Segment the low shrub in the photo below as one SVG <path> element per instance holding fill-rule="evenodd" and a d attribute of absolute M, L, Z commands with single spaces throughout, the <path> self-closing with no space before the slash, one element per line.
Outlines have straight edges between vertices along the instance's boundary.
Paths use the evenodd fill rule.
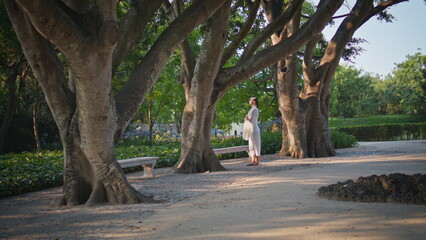
<path fill-rule="evenodd" d="M 263 132 L 261 136 L 262 136 L 262 138 L 261 145 L 262 143 L 261 149 L 261 153 L 264 154 L 273 154 L 279 152 L 280 148 L 281 150 L 282 142 L 282 134 L 279 130 L 278 132 Z"/>
<path fill-rule="evenodd" d="M 40 153 L 30 153 L 10 154 L 0 155 L 0 197 L 8 196 L 43 189 L 50 187 L 62 185 L 63 161 L 62 153 L 57 151 L 47 151 Z"/>
<path fill-rule="evenodd" d="M 357 141 L 355 137 L 344 132 L 334 131 L 336 130 L 331 130 L 330 133 L 331 140 L 334 148 L 337 149 L 344 148 L 348 148 L 353 147 L 357 145 Z"/>

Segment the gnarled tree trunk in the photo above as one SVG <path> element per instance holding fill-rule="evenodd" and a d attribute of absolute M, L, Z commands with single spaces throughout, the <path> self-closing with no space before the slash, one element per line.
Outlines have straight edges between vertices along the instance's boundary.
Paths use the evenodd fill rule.
<path fill-rule="evenodd" d="M 133 204 L 143 202 L 152 202 L 152 200 L 138 192 L 132 187 L 131 187 L 121 169 L 115 160 L 111 144 L 105 146 L 98 149 L 94 149 L 88 150 L 89 146 L 82 147 L 82 138 L 77 122 L 76 125 L 65 139 L 64 144 L 64 191 L 60 204 L 70 206 L 83 204 L 89 206 L 101 203 L 115 203 L 119 204 L 128 203 Z M 98 155 L 93 158 L 93 154 Z M 99 142 L 98 146 L 103 145 Z"/>
<path fill-rule="evenodd" d="M 296 158 L 327 156 L 334 156 L 332 145 L 327 143 L 328 137 L 328 133 L 323 124 L 323 117 L 319 111 L 320 107 L 320 93 L 311 91 L 307 94 L 299 96 L 299 89 L 298 82 L 299 82 L 297 58 L 296 51 L 286 57 L 278 63 L 277 72 L 277 91 L 279 107 L 281 113 L 283 125 L 282 130 L 282 146 L 279 154 Z M 287 25 L 284 26 L 281 31 L 276 32 L 271 38 L 274 45 L 279 43 L 289 38 L 299 30 L 300 20 L 300 10 Z M 275 17 L 274 11 L 279 11 L 280 6 L 270 2 L 265 8 L 269 21 L 273 21 Z M 331 146 L 330 151 L 326 151 L 321 147 L 325 145 Z M 320 89 L 318 85 L 310 87 L 312 89 Z M 324 154 L 324 152 L 331 153 L 331 155 Z"/>
<path fill-rule="evenodd" d="M 298 79 L 296 71 L 296 60 L 295 55 L 289 55 L 283 60 L 278 63 L 277 77 L 278 81 L 277 86 L 277 90 L 279 98 L 279 105 L 283 121 L 283 127 L 282 131 L 283 135 L 282 148 L 279 153 L 297 158 L 310 157 L 324 157 L 333 156 L 336 154 L 331 141 L 328 124 L 330 97 L 330 88 L 332 79 L 344 50 L 346 45 L 350 40 L 357 29 L 370 18 L 388 7 L 403 1 L 388 1 L 380 3 L 374 8 L 372 0 L 365 1 L 359 0 L 345 19 L 341 24 L 333 38 L 328 44 L 324 54 L 316 68 L 312 63 L 313 51 L 318 38 L 314 35 L 310 42 L 306 46 L 303 64 L 304 85 L 299 97 L 297 95 L 299 91 L 297 85 Z M 273 44 L 278 44 L 291 36 L 298 27 L 297 15 L 293 20 L 292 24 L 286 26 L 280 31 L 271 36 Z M 272 9 L 277 6 L 270 2 L 265 9 L 270 21 L 274 19 L 274 15 Z"/>
<path fill-rule="evenodd" d="M 330 97 L 331 91 L 330 89 L 332 80 L 346 45 L 350 40 L 357 29 L 361 26 L 363 22 L 377 10 L 373 6 L 373 0 L 368 1 L 357 1 L 350 13 L 341 24 L 333 37 L 326 47 L 325 52 L 318 66 L 314 67 L 312 63 L 313 51 L 313 45 L 314 41 L 310 44 L 308 44 L 304 59 L 304 89 L 302 90 L 301 97 L 306 105 L 307 116 L 306 127 L 307 133 L 308 157 L 322 157 L 333 156 L 336 154 L 331 141 L 328 124 Z"/>
<path fill-rule="evenodd" d="M 277 67 L 277 78 L 276 88 L 278 99 L 279 107 L 282 117 L 283 126 L 282 133 L 283 143 L 279 154 L 290 156 L 296 158 L 304 158 L 307 152 L 306 145 L 306 132 L 304 127 L 305 121 L 305 115 L 298 94 L 298 61 L 296 53 L 292 53 L 285 57 L 285 59 L 278 62 Z M 289 38 L 299 30 L 300 20 L 300 10 L 293 18 L 281 31 L 276 33 L 271 37 L 273 46 L 285 39 Z M 268 12 L 269 19 L 273 22 L 273 14 Z M 273 6 L 270 8 L 265 9 L 273 9 L 280 6 Z"/>
<path fill-rule="evenodd" d="M 213 150 L 211 143 L 211 132 L 215 109 L 215 105 L 211 105 L 209 99 L 206 100 L 197 98 L 197 101 L 205 101 L 208 106 L 193 104 L 192 100 L 187 102 L 184 110 L 182 123 L 181 156 L 180 160 L 176 165 L 176 173 L 199 173 L 209 171 L 221 171 L 225 169 L 220 163 Z M 205 98 L 210 98 L 207 94 Z"/>
<path fill-rule="evenodd" d="M 214 154 L 210 139 L 214 116 L 216 102 L 219 98 L 219 92 L 214 90 L 214 82 L 218 73 L 224 45 L 226 40 L 230 9 L 230 1 L 226 2 L 211 18 L 208 22 L 208 32 L 206 36 L 201 54 L 195 66 L 192 64 L 194 60 L 188 42 L 184 42 L 181 47 L 186 53 L 182 62 L 185 71 L 181 73 L 181 80 L 184 84 L 186 99 L 186 103 L 182 119 L 181 157 L 175 167 L 177 173 L 196 173 L 208 171 L 219 171 L 225 169 Z"/>

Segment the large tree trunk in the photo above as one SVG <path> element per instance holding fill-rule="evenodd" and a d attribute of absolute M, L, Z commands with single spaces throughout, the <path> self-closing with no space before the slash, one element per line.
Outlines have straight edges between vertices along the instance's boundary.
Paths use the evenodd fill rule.
<path fill-rule="evenodd" d="M 320 77 L 322 68 L 317 69 L 314 74 L 312 74 L 310 61 L 311 57 L 309 55 L 313 49 L 313 43 L 316 41 L 312 41 L 312 45 L 308 44 L 305 54 L 304 69 L 304 86 L 300 95 L 303 100 L 304 107 L 306 114 L 306 120 L 307 144 L 308 149 L 307 156 L 310 157 L 323 157 L 334 156 L 336 153 L 332 144 L 329 132 L 328 123 L 328 118 L 330 94 L 330 90 L 329 86 L 324 86 L 324 81 L 317 79 Z M 334 74 L 335 69 L 331 72 Z"/>
<path fill-rule="evenodd" d="M 211 143 L 211 131 L 214 117 L 215 105 L 210 105 L 209 94 L 204 95 L 206 99 L 200 99 L 203 95 L 199 94 L 195 101 L 200 101 L 206 104 L 194 104 L 194 98 L 192 98 L 186 103 L 183 115 L 182 127 L 181 156 L 179 162 L 175 165 L 177 173 L 199 173 L 209 171 L 221 171 L 225 169 L 220 163 L 213 150 Z"/>
<path fill-rule="evenodd" d="M 282 130 L 283 144 L 279 154 L 295 158 L 305 158 L 307 151 L 306 142 L 305 119 L 305 114 L 301 105 L 301 101 L 298 95 L 298 87 L 297 83 L 298 78 L 297 69 L 297 58 L 294 53 L 286 57 L 286 61 L 280 61 L 278 65 L 278 78 L 277 91 L 279 107 L 282 117 L 283 126 Z"/>
<path fill-rule="evenodd" d="M 111 76 L 112 66 L 112 47 L 108 43 L 114 43 L 114 25 L 108 26 L 112 23 L 107 22 L 105 28 L 112 28 L 104 31 L 109 31 L 113 33 L 104 36 L 103 43 L 99 48 L 92 47 L 91 51 L 86 50 L 84 59 L 79 58 L 80 53 L 76 56 L 70 56 L 70 63 L 74 69 L 72 74 L 76 91 L 76 103 L 78 107 L 67 129 L 62 128 L 59 132 L 67 132 L 66 136 L 61 136 L 65 141 L 64 151 L 65 155 L 64 195 L 60 203 L 70 206 L 78 204 L 94 205 L 101 203 L 131 204 L 150 201 L 150 199 L 137 192 L 128 182 L 122 170 L 115 159 L 114 150 L 114 142 L 117 126 L 117 118 L 115 104 L 113 97 Z"/>
<path fill-rule="evenodd" d="M 336 154 L 330 137 L 328 124 L 330 97 L 330 88 L 332 79 L 344 50 L 346 45 L 352 37 L 355 31 L 373 14 L 377 14 L 379 10 L 401 1 L 392 1 L 391 3 L 381 4 L 374 8 L 371 0 L 365 1 L 359 0 L 355 5 L 351 12 L 341 24 L 332 40 L 328 44 L 323 57 L 315 69 L 312 65 L 313 50 L 317 41 L 314 37 L 307 45 L 305 51 L 303 70 L 304 76 L 304 85 L 299 98 L 295 96 L 298 92 L 297 85 L 297 74 L 290 75 L 295 69 L 294 65 L 295 59 L 290 55 L 285 59 L 286 67 L 286 72 L 282 74 L 282 62 L 278 71 L 278 85 L 277 89 L 278 93 L 280 110 L 282 114 L 283 124 L 283 137 L 281 153 L 287 155 L 297 158 L 310 157 L 324 157 L 333 156 Z M 273 44 L 277 44 L 286 38 L 276 36 L 272 38 Z M 291 35 L 297 25 L 295 25 L 282 29 Z"/>
<path fill-rule="evenodd" d="M 307 153 L 305 122 L 305 115 L 302 102 L 298 94 L 298 61 L 296 53 L 293 53 L 288 55 L 285 59 L 278 62 L 276 70 L 277 70 L 276 77 L 277 78 L 276 89 L 278 98 L 279 108 L 282 118 L 282 146 L 280 152 L 281 155 L 290 156 L 294 158 L 302 158 L 306 157 Z M 299 30 L 300 20 L 300 10 L 293 18 L 281 31 L 276 33 L 271 37 L 273 46 L 284 40 L 289 38 Z M 269 20 L 273 21 L 275 17 L 274 11 L 278 7 L 273 4 L 267 8 L 268 12 Z"/>
<path fill-rule="evenodd" d="M 305 82 L 301 97 L 304 101 L 307 114 L 306 128 L 308 135 L 307 141 L 308 145 L 308 157 L 323 157 L 334 156 L 336 153 L 332 144 L 329 132 L 328 121 L 330 104 L 331 84 L 334 75 L 346 45 L 350 40 L 355 32 L 369 16 L 375 11 L 372 0 L 364 1 L 358 0 L 349 14 L 341 24 L 332 39 L 328 44 L 324 54 L 320 62 L 315 69 L 312 65 L 313 46 L 314 41 L 307 46 L 304 61 L 304 78 Z M 396 1 L 391 4 L 396 4 Z"/>
<path fill-rule="evenodd" d="M 64 176 L 63 195 L 58 205 L 73 206 L 83 204 L 89 206 L 101 203 L 118 203 L 122 204 L 126 203 L 133 204 L 143 202 L 152 202 L 152 200 L 142 195 L 129 185 L 122 170 L 114 159 L 113 150 L 110 144 L 103 147 L 101 143 L 97 144 L 100 149 L 91 149 L 88 145 L 92 145 L 86 143 L 86 146 L 82 146 L 82 138 L 80 134 L 80 130 L 77 122 L 73 122 L 73 127 L 63 143 L 64 145 Z"/>
<path fill-rule="evenodd" d="M 214 82 L 218 73 L 223 51 L 223 47 L 226 40 L 230 9 L 230 1 L 226 2 L 211 18 L 208 22 L 208 33 L 205 38 L 202 52 L 195 66 L 193 64 L 194 59 L 190 50 L 188 42 L 184 42 L 181 47 L 185 53 L 182 61 L 183 69 L 180 76 L 185 89 L 186 101 L 182 121 L 181 158 L 175 166 L 177 173 L 196 173 L 208 171 L 218 171 L 225 170 L 214 153 L 211 143 L 211 131 L 213 123 L 216 103 L 221 98 L 220 91 L 214 89 Z"/>

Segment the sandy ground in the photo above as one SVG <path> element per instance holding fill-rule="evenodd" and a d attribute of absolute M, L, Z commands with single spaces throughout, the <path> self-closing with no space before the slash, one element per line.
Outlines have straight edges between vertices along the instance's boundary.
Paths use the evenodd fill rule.
<path fill-rule="evenodd" d="M 0 239 L 183 239 L 341 239 L 426 239 L 426 205 L 418 205 L 395 203 L 368 203 L 335 201 L 317 197 L 316 192 L 318 187 L 364 176 L 386 174 L 398 172 L 407 174 L 426 173 L 426 140 L 419 141 L 385 142 L 363 142 L 356 148 L 338 150 L 337 157 L 298 160 L 269 155 L 262 157 L 262 164 L 257 167 L 245 167 L 246 159 L 235 159 L 223 161 L 223 165 L 230 171 L 187 175 L 172 174 L 169 168 L 156 169 L 156 177 L 152 179 L 142 179 L 142 172 L 127 174 L 130 183 L 144 193 L 166 201 L 160 204 L 117 205 L 107 205 L 90 208 L 81 207 L 67 208 L 56 208 L 52 206 L 61 194 L 61 187 L 0 199 Z"/>

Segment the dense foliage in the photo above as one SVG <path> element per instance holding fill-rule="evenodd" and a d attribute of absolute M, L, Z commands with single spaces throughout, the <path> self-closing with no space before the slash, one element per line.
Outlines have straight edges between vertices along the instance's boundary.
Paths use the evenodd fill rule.
<path fill-rule="evenodd" d="M 333 117 L 355 117 L 372 115 L 399 114 L 422 115 L 426 114 L 426 56 L 419 53 L 412 55 L 408 55 L 405 61 L 396 65 L 392 73 L 383 78 L 366 73 L 351 66 L 341 66 L 337 69 L 332 86 L 332 94 L 330 115 Z"/>
<path fill-rule="evenodd" d="M 332 100 L 330 114 L 332 116 L 337 116 L 347 118 L 351 118 L 362 115 L 370 115 L 376 113 L 378 108 L 378 103 L 375 99 L 376 94 L 372 85 L 375 79 L 371 76 L 367 74 L 366 75 L 362 75 L 360 70 L 355 69 L 354 67 L 348 66 L 347 67 L 339 66 L 334 78 L 335 78 L 332 84 Z"/>
<path fill-rule="evenodd" d="M 62 184 L 63 160 L 62 152 L 54 151 L 44 151 L 39 153 L 32 153 L 26 152 L 18 154 L 6 154 L 0 156 L 0 197 L 12 195 L 61 185 Z"/>
<path fill-rule="evenodd" d="M 426 114 L 426 55 L 422 55 L 421 53 L 415 53 L 417 54 L 407 56 L 407 60 L 396 65 L 391 75 L 388 75 L 385 80 L 376 84 L 375 88 L 380 98 L 383 98 L 381 109 L 387 114 Z"/>
<path fill-rule="evenodd" d="M 42 144 L 47 145 L 58 141 L 56 126 L 51 115 L 41 89 L 32 74 L 27 62 L 24 57 L 21 47 L 17 39 L 5 9 L 3 1 L 0 4 L 0 127 L 0 153 L 10 152 L 31 151 L 37 148 L 37 143 L 40 151 Z"/>

